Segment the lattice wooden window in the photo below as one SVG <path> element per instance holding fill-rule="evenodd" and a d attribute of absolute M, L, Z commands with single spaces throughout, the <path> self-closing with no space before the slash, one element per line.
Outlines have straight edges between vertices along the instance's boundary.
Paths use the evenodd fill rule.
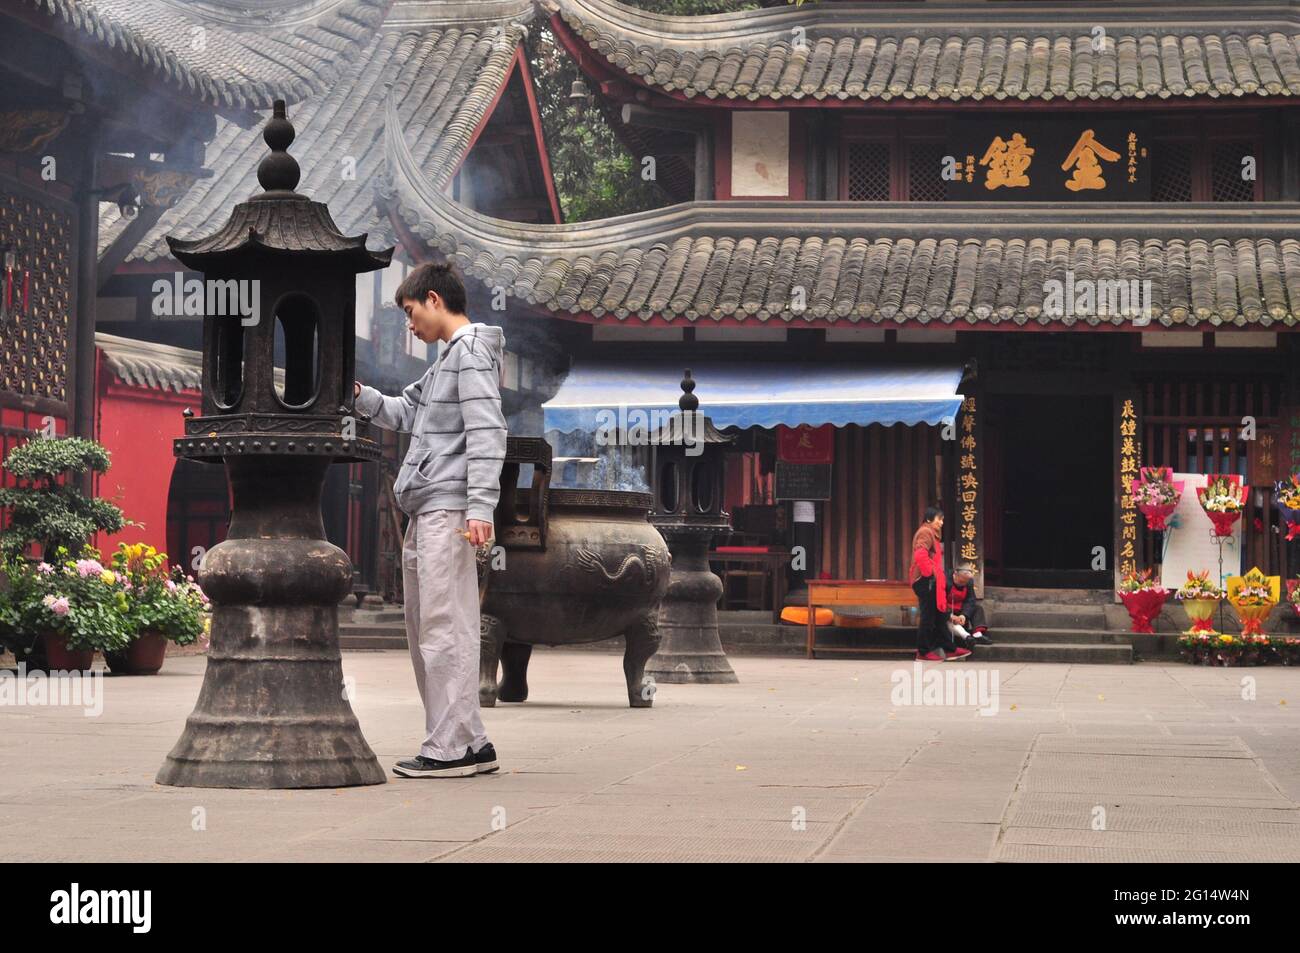
<path fill-rule="evenodd" d="M 1157 202 L 1189 202 L 1193 200 L 1193 157 L 1194 143 L 1190 141 L 1168 140 L 1155 144 L 1151 165 L 1152 171 L 1151 200 Z"/>
<path fill-rule="evenodd" d="M 1222 202 L 1249 202 L 1255 199 L 1255 181 L 1243 179 L 1243 159 L 1248 156 L 1255 158 L 1255 172 L 1258 176 L 1258 158 L 1252 142 L 1248 140 L 1226 140 L 1213 144 L 1210 159 L 1209 179 L 1211 201 Z"/>
<path fill-rule="evenodd" d="M 846 146 L 847 198 L 851 201 L 888 201 L 891 195 L 892 150 L 890 143 L 881 141 L 852 141 Z"/>
<path fill-rule="evenodd" d="M 18 269 L 29 271 L 27 311 L 16 310 L 0 330 L 0 391 L 61 402 L 68 401 L 67 385 L 69 320 L 71 312 L 72 288 L 71 263 L 74 237 L 72 215 L 51 204 L 0 186 L 0 246 L 15 250 Z M 15 306 L 21 302 L 21 283 L 14 291 Z"/>
<path fill-rule="evenodd" d="M 947 152 L 945 145 L 939 142 L 913 142 L 908 145 L 907 193 L 909 201 L 945 201 L 947 197 L 946 183 L 942 177 L 942 161 Z"/>

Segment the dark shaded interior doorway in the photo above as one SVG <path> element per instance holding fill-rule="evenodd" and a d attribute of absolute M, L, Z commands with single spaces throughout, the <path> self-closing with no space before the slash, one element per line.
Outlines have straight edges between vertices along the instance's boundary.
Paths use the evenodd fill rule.
<path fill-rule="evenodd" d="M 995 585 L 1052 588 L 1109 588 L 1113 578 L 1111 572 L 1092 569 L 1096 546 L 1105 547 L 1107 568 L 1113 559 L 1112 440 L 1112 398 L 1108 395 L 1047 396 L 1043 395 L 990 395 L 985 438 L 988 458 L 986 510 L 988 582 Z"/>

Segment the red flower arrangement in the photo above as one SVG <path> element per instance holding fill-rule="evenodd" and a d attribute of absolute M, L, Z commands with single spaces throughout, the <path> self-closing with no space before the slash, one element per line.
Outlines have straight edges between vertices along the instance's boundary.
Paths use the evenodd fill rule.
<path fill-rule="evenodd" d="M 1198 490 L 1198 501 L 1214 525 L 1216 535 L 1222 537 L 1231 535 L 1235 524 L 1244 511 L 1247 489 L 1242 485 L 1240 476 L 1235 474 L 1210 476 L 1205 487 Z"/>
<path fill-rule="evenodd" d="M 1176 509 L 1184 488 L 1184 481 L 1172 482 L 1172 470 L 1168 467 L 1141 467 L 1139 479 L 1131 481 L 1130 490 L 1133 501 L 1146 519 L 1150 531 L 1163 531 L 1166 527 L 1166 520 Z"/>
<path fill-rule="evenodd" d="M 1169 595 L 1169 590 L 1157 584 L 1152 578 L 1152 570 L 1148 569 L 1140 573 L 1132 572 L 1125 575 L 1118 590 L 1118 594 L 1129 613 L 1135 633 L 1150 633 L 1154 631 L 1152 623 L 1160 613 Z"/>

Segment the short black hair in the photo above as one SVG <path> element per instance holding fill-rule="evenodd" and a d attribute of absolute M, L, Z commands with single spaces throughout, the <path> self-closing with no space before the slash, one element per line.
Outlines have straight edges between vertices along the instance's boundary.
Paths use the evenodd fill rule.
<path fill-rule="evenodd" d="M 450 265 L 428 262 L 416 266 L 405 278 L 396 290 L 394 298 L 396 305 L 401 308 L 405 299 L 423 303 L 431 291 L 439 295 L 450 312 L 457 314 L 465 314 L 467 303 L 466 290 L 460 277 Z"/>
<path fill-rule="evenodd" d="M 924 513 L 924 518 L 923 522 L 928 523 L 933 521 L 934 519 L 943 515 L 942 509 L 938 506 L 933 505 L 927 507 Z"/>

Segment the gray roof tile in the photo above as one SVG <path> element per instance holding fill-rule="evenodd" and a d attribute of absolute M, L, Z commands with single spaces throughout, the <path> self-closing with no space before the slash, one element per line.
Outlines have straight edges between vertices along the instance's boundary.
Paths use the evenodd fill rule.
<path fill-rule="evenodd" d="M 1294 325 L 1300 317 L 1300 243 L 1295 236 L 1300 204 L 1278 203 L 1242 208 L 1217 204 L 997 205 L 990 203 L 698 202 L 590 223 L 539 225 L 502 221 L 467 209 L 428 184 L 403 135 L 396 102 L 386 104 L 389 166 L 380 189 L 412 232 L 460 266 L 467 275 L 550 312 L 614 317 L 629 322 L 659 317 L 690 322 L 722 319 L 883 323 L 911 321 L 953 324 L 1132 325 L 1133 315 L 1069 316 L 1044 314 L 1044 282 L 1052 279 L 1150 281 L 1151 316 L 1155 325 Z M 804 309 L 796 306 L 794 287 L 803 287 Z"/>
<path fill-rule="evenodd" d="M 339 229 L 348 236 L 369 231 L 372 245 L 394 243 L 390 223 L 375 210 L 374 180 L 383 171 L 383 101 L 389 83 L 400 102 L 399 113 L 411 139 L 410 148 L 432 180 L 444 187 L 468 148 L 469 141 L 505 81 L 509 65 L 525 33 L 518 24 L 453 26 L 386 23 L 336 82 L 288 112 L 298 135 L 291 149 L 303 172 L 299 191 L 327 205 Z M 249 130 L 219 118 L 215 136 L 207 146 L 204 164 L 216 174 L 195 184 L 140 241 L 126 260 L 170 259 L 165 235 L 188 240 L 205 234 L 227 219 L 233 206 L 258 192 L 256 166 L 266 153 L 260 125 Z M 115 205 L 103 204 L 100 222 L 101 254 L 126 226 Z"/>
<path fill-rule="evenodd" d="M 1240 95 L 1288 96 L 1300 94 L 1300 13 L 1289 6 L 1246 2 L 1235 5 L 1227 23 L 1222 8 L 1197 2 L 1103 9 L 1027 3 L 952 6 L 820 3 L 709 16 L 672 16 L 648 13 L 610 0 L 537 0 L 564 27 L 617 69 L 647 86 L 688 97 L 739 99 L 982 99 L 1107 99 Z M 802 44 L 792 33 L 802 28 Z"/>
<path fill-rule="evenodd" d="M 171 0 L 18 0 L 72 24 L 94 40 L 118 50 L 212 105 L 245 108 L 269 108 L 277 97 L 293 102 L 322 89 L 366 46 L 393 0 L 313 0 L 255 11 L 239 0 L 208 0 L 194 12 Z M 202 44 L 196 43 L 197 29 L 202 29 Z"/>

